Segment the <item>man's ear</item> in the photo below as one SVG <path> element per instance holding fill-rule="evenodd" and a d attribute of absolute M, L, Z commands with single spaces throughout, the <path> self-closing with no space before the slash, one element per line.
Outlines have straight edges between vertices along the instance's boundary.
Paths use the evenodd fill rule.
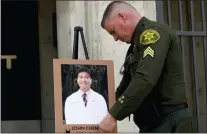
<path fill-rule="evenodd" d="M 125 20 L 125 15 L 122 13 L 118 13 L 118 17 L 122 19 L 124 22 Z"/>

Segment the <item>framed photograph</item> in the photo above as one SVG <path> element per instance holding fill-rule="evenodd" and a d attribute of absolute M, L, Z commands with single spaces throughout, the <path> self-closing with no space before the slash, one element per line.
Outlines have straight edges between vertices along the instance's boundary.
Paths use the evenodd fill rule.
<path fill-rule="evenodd" d="M 55 115 L 55 131 L 58 133 L 72 133 L 76 132 L 80 133 L 85 132 L 98 132 L 98 125 L 106 115 L 108 111 L 112 106 L 115 102 L 115 95 L 114 76 L 113 61 L 107 60 L 87 60 L 65 59 L 53 59 L 54 81 L 54 93 Z M 117 132 L 117 127 L 114 131 Z"/>

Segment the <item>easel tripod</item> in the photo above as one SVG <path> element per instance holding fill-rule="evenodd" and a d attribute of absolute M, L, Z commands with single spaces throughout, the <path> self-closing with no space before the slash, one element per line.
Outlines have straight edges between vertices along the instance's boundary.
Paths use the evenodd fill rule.
<path fill-rule="evenodd" d="M 85 40 L 83 32 L 83 28 L 79 26 L 76 26 L 74 29 L 74 35 L 73 50 L 72 59 L 78 59 L 78 46 L 79 36 L 79 32 L 80 32 L 83 45 L 85 56 L 88 61 L 89 59 L 89 58 L 87 49 Z"/>
<path fill-rule="evenodd" d="M 88 61 L 89 59 L 88 53 L 85 40 L 83 32 L 83 28 L 79 26 L 75 26 L 77 27 L 74 27 L 74 37 L 73 48 L 72 59 L 78 59 L 78 46 L 79 36 L 79 32 L 80 32 L 83 45 L 85 56 Z M 66 133 L 70 133 L 70 130 L 66 129 Z"/>

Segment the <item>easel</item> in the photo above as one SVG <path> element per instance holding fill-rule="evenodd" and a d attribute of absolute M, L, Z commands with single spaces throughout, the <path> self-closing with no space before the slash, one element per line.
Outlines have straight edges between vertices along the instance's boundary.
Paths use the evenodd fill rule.
<path fill-rule="evenodd" d="M 79 26 L 76 26 L 74 29 L 74 37 L 73 48 L 73 52 L 72 59 L 78 59 L 78 46 L 79 36 L 79 32 L 80 32 L 83 45 L 85 56 L 88 61 L 89 59 L 88 53 L 85 40 L 83 32 L 83 28 Z"/>
<path fill-rule="evenodd" d="M 99 126 L 95 124 L 77 124 L 73 125 L 60 124 L 60 125 L 56 127 L 62 132 L 65 133 L 73 133 L 73 131 L 77 132 L 81 130 L 82 131 L 84 131 L 84 133 L 97 133 L 99 130 Z M 89 60 L 88 52 L 87 49 L 85 39 L 84 40 L 83 28 L 79 26 L 76 26 L 74 29 L 74 37 L 73 48 L 72 59 L 78 59 L 78 45 L 79 37 L 79 33 L 80 31 L 84 50 L 84 51 L 86 59 Z M 109 66 L 109 68 L 107 72 L 108 81 L 108 89 L 113 89 L 114 85 L 113 81 L 114 79 L 113 67 L 113 63 L 108 61 L 103 61 L 103 64 L 100 65 L 104 65 Z M 108 97 L 109 95 L 109 106 L 112 106 L 113 103 L 115 103 L 115 97 L 113 97 L 113 94 L 116 93 L 112 90 L 108 90 L 109 92 Z M 75 127 L 82 128 L 78 130 L 76 129 L 75 128 Z M 116 127 L 115 133 L 117 132 L 117 128 Z M 109 82 L 110 80 L 111 82 L 110 84 Z M 59 119 L 63 117 L 61 115 L 61 117 Z M 88 127 L 90 129 L 87 129 Z M 88 60 L 87 62 L 89 62 Z M 86 129 L 84 129 L 85 127 Z"/>
<path fill-rule="evenodd" d="M 77 27 L 74 27 L 74 37 L 73 48 L 72 59 L 78 59 L 78 47 L 79 43 L 78 45 L 79 39 L 79 32 L 80 32 L 83 45 L 85 56 L 88 61 L 89 59 L 88 53 L 85 40 L 83 32 L 83 28 L 79 26 L 75 26 Z M 70 129 L 69 131 L 67 128 L 65 133 L 70 133 Z"/>

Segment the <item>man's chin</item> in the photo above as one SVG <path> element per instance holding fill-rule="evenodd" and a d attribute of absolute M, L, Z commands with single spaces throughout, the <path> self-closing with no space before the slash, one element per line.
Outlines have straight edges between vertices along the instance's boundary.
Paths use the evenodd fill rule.
<path fill-rule="evenodd" d="M 127 41 L 121 41 L 127 44 L 131 44 L 131 42 Z"/>
<path fill-rule="evenodd" d="M 87 91 L 91 88 L 85 87 L 81 87 L 79 88 L 83 91 Z"/>

